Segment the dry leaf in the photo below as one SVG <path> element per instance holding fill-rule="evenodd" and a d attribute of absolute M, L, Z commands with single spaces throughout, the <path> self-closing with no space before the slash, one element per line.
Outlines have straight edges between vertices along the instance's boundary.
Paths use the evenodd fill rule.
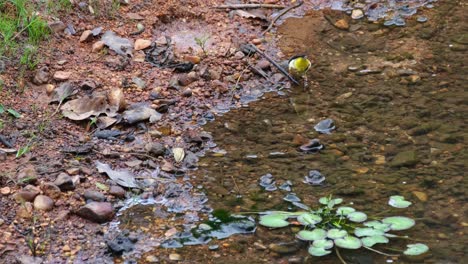
<path fill-rule="evenodd" d="M 172 153 L 173 151 L 174 158 L 177 163 L 181 162 L 184 159 L 185 155 L 184 149 L 182 148 L 176 147 L 178 148 L 173 148 Z"/>

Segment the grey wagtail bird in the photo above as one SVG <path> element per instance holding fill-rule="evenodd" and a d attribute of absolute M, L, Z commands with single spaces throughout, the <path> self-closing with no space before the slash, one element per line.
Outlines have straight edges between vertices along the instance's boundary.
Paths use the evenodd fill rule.
<path fill-rule="evenodd" d="M 302 85 L 304 89 L 308 86 L 308 81 L 306 73 L 310 69 L 311 65 L 311 63 L 309 59 L 304 55 L 297 55 L 299 56 L 294 56 L 289 60 L 288 65 L 289 70 L 290 74 L 297 78 L 298 78 L 302 79 L 303 83 Z"/>

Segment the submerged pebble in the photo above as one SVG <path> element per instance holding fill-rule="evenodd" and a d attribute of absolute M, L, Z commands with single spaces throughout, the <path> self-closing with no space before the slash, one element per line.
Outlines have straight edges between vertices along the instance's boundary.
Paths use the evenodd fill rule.
<path fill-rule="evenodd" d="M 321 142 L 317 139 L 312 139 L 307 143 L 299 147 L 300 150 L 307 153 L 317 153 L 325 147 L 320 143 Z"/>
<path fill-rule="evenodd" d="M 427 22 L 428 18 L 424 16 L 418 16 L 417 21 L 421 23 Z"/>
<path fill-rule="evenodd" d="M 289 202 L 299 202 L 302 200 L 294 193 L 289 193 L 282 199 Z"/>
<path fill-rule="evenodd" d="M 264 187 L 265 190 L 269 191 L 273 191 L 277 190 L 276 183 L 272 175 L 268 173 L 260 177 L 260 180 L 259 185 L 263 187 Z"/>
<path fill-rule="evenodd" d="M 314 185 L 319 185 L 323 182 L 325 181 L 325 177 L 317 170 L 312 170 L 310 171 L 309 171 L 308 175 L 304 177 L 304 183 Z"/>
<path fill-rule="evenodd" d="M 292 182 L 289 180 L 288 180 L 280 186 L 279 187 L 280 190 L 288 191 L 288 192 L 292 190 Z"/>
<path fill-rule="evenodd" d="M 325 134 L 329 134 L 336 128 L 333 120 L 328 118 L 328 119 L 323 120 L 318 123 L 314 126 L 314 128 L 317 132 Z"/>

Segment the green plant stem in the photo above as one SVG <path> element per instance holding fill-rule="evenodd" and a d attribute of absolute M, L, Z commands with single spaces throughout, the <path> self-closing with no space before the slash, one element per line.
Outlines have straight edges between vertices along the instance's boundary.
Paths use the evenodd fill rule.
<path fill-rule="evenodd" d="M 337 247 L 335 245 L 334 249 L 335 247 L 335 251 L 337 255 L 337 256 L 341 262 L 343 264 L 347 264 L 346 262 L 342 257 Z"/>
<path fill-rule="evenodd" d="M 363 246 L 365 248 L 369 250 L 385 256 L 394 257 L 400 256 L 401 255 L 395 254 L 388 254 L 377 250 L 369 247 Z M 398 251 L 400 250 L 396 250 L 394 251 Z"/>

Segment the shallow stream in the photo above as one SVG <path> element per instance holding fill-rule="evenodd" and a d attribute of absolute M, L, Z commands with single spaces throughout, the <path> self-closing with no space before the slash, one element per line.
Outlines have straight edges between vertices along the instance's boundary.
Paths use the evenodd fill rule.
<path fill-rule="evenodd" d="M 190 175 L 191 185 L 208 196 L 208 207 L 235 212 L 278 210 L 301 210 L 282 198 L 290 192 L 279 189 L 269 192 L 259 185 L 260 177 L 269 173 L 275 179 L 277 187 L 288 181 L 292 183 L 292 191 L 305 205 L 316 207 L 318 198 L 330 195 L 343 198 L 346 204 L 352 203 L 354 207 L 371 215 L 405 215 L 417 220 L 416 226 L 404 234 L 423 241 L 430 247 L 430 253 L 421 258 L 393 258 L 366 251 L 342 252 L 343 258 L 350 263 L 466 263 L 467 196 L 466 163 L 467 62 L 468 34 L 466 7 L 456 1 L 440 1 L 435 9 L 422 9 L 419 13 L 429 18 L 427 22 L 418 22 L 416 17 L 408 19 L 405 27 L 389 27 L 359 20 L 350 21 L 350 29 L 345 31 L 334 28 L 320 11 L 307 12 L 302 18 L 288 18 L 278 30 L 280 50 L 287 55 L 305 53 L 314 61 L 305 87 L 296 87 L 266 94 L 259 100 L 245 107 L 231 111 L 205 126 L 205 130 L 211 133 L 216 144 L 199 163 L 199 168 Z M 259 226 L 254 234 L 233 236 L 224 240 L 213 240 L 207 245 L 168 249 L 156 249 L 152 252 L 176 250 L 187 263 L 302 263 L 317 262 L 316 258 L 307 255 L 307 246 L 294 241 L 294 227 L 274 231 Z M 387 204 L 390 195 L 401 195 L 414 204 L 406 209 L 392 209 Z M 316 137 L 325 148 L 315 153 L 305 153 L 299 150 L 299 146 Z M 336 127 L 330 134 L 321 134 L 314 130 L 316 123 L 331 117 Z M 312 170 L 318 170 L 326 180 L 316 185 L 304 183 L 304 177 Z M 156 210 L 146 215 L 140 224 L 157 223 L 163 213 Z M 334 254 L 322 258 L 320 263 L 339 263 Z M 286 251 L 273 250 L 271 244 L 281 246 L 281 242 L 289 243 Z M 388 246 L 392 248 L 403 248 L 409 241 L 397 241 Z"/>

